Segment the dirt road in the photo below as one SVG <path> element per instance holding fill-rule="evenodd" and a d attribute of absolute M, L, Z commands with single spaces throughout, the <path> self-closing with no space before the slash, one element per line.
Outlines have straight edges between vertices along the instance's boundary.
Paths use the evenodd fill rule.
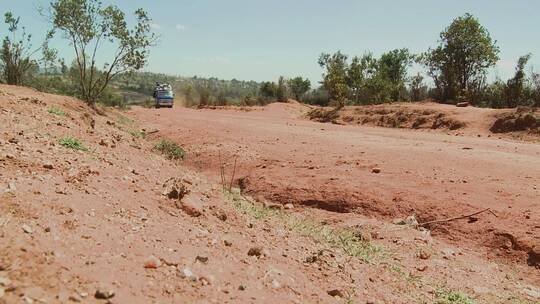
<path fill-rule="evenodd" d="M 490 137 L 485 134 L 474 136 L 457 136 L 436 131 L 428 131 L 336 125 L 311 122 L 301 118 L 303 106 L 291 104 L 275 104 L 251 111 L 231 110 L 196 110 L 181 108 L 162 110 L 134 109 L 133 113 L 148 128 L 154 128 L 185 146 L 189 152 L 188 164 L 218 180 L 220 173 L 220 157 L 228 164 L 226 176 L 230 177 L 234 158 L 238 157 L 236 175 L 245 191 L 259 198 L 281 203 L 289 203 L 311 206 L 341 213 L 357 213 L 389 221 L 414 214 L 419 222 L 447 218 L 490 208 L 495 214 L 485 212 L 471 219 L 431 225 L 432 232 L 461 246 L 476 248 L 491 258 L 504 258 L 538 267 L 540 246 L 540 145 Z M 374 173 L 374 168 L 380 169 L 380 173 Z"/>

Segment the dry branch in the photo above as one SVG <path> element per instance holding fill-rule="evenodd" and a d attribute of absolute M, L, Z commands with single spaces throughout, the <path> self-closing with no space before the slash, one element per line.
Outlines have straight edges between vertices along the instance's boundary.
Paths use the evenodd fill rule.
<path fill-rule="evenodd" d="M 469 214 L 453 217 L 445 219 L 435 220 L 422 223 L 419 224 L 419 226 L 424 226 L 430 224 L 446 222 L 462 219 L 471 217 L 485 212 L 489 212 L 495 216 L 496 218 L 497 216 L 490 208 L 486 208 L 486 209 Z"/>

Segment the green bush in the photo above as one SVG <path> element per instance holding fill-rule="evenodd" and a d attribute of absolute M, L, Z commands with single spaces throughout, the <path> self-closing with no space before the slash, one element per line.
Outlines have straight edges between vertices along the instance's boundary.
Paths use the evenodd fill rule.
<path fill-rule="evenodd" d="M 184 159 L 185 155 L 185 151 L 177 144 L 167 139 L 161 139 L 154 147 L 154 149 L 160 152 L 166 156 L 169 159 L 173 160 Z"/>
<path fill-rule="evenodd" d="M 60 145 L 70 149 L 84 151 L 88 151 L 88 148 L 83 145 L 81 141 L 80 141 L 76 138 L 68 136 L 60 139 L 59 142 Z"/>
<path fill-rule="evenodd" d="M 53 114 L 59 116 L 66 116 L 66 113 L 61 109 L 55 106 L 52 106 L 47 109 L 48 113 Z"/>

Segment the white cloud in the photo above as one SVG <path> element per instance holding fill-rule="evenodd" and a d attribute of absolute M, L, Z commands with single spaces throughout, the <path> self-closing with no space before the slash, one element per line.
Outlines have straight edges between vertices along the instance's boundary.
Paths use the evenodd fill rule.
<path fill-rule="evenodd" d="M 163 28 L 162 27 L 160 24 L 156 23 L 152 23 L 151 22 L 150 27 L 155 30 L 159 30 Z"/>
<path fill-rule="evenodd" d="M 180 24 L 176 24 L 175 28 L 179 31 L 186 31 L 187 29 L 188 28 L 184 25 Z"/>

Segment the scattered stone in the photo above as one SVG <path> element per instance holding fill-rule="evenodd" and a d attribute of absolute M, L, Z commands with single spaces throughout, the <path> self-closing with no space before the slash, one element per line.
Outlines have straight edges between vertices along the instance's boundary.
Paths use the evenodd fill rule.
<path fill-rule="evenodd" d="M 418 257 L 421 259 L 426 260 L 430 258 L 431 256 L 431 255 L 427 250 L 423 249 L 421 249 L 418 254 Z"/>
<path fill-rule="evenodd" d="M 239 284 L 238 290 L 242 291 L 246 290 L 246 286 L 241 284 L 240 286 Z"/>
<path fill-rule="evenodd" d="M 294 205 L 292 203 L 288 203 L 284 205 L 284 208 L 290 210 L 294 209 Z"/>
<path fill-rule="evenodd" d="M 46 162 L 43 164 L 43 168 L 48 169 L 54 169 L 54 165 L 50 162 Z"/>
<path fill-rule="evenodd" d="M 208 257 L 204 256 L 199 256 L 199 255 L 196 257 L 196 261 L 200 262 L 204 264 L 208 263 L 208 259 L 209 261 Z"/>
<path fill-rule="evenodd" d="M 275 279 L 273 279 L 271 283 L 272 284 L 272 288 L 275 289 L 280 289 L 282 286 L 280 282 Z"/>
<path fill-rule="evenodd" d="M 422 265 L 424 266 L 418 266 L 416 269 L 421 272 L 425 271 L 426 269 L 427 271 L 428 266 L 426 265 Z"/>
<path fill-rule="evenodd" d="M 399 225 L 417 226 L 419 224 L 414 214 L 404 219 L 399 219 L 394 222 L 394 224 Z"/>
<path fill-rule="evenodd" d="M 182 180 L 181 178 L 170 178 L 170 179 L 166 181 L 163 185 L 164 188 L 163 195 L 167 196 L 170 199 L 174 199 L 181 200 L 185 197 L 184 196 L 190 193 L 190 191 Z"/>
<path fill-rule="evenodd" d="M 230 247 L 232 246 L 232 242 L 228 240 L 225 240 L 223 241 L 225 246 Z"/>
<path fill-rule="evenodd" d="M 7 190 L 4 192 L 12 193 L 16 191 L 17 189 L 14 182 L 9 182 L 8 185 Z"/>
<path fill-rule="evenodd" d="M 341 291 L 337 289 L 333 289 L 335 290 L 330 290 L 326 293 L 329 293 L 327 294 L 333 297 L 343 297 L 343 295 L 342 291 Z"/>
<path fill-rule="evenodd" d="M 376 173 L 377 174 L 381 172 L 381 169 L 377 167 L 373 168 L 372 169 L 372 173 Z"/>
<path fill-rule="evenodd" d="M 458 107 L 467 107 L 469 106 L 469 102 L 459 102 L 455 105 Z"/>
<path fill-rule="evenodd" d="M 151 254 L 144 262 L 144 268 L 151 269 L 155 269 L 161 266 L 161 261 L 156 257 L 152 255 Z"/>
<path fill-rule="evenodd" d="M 198 280 L 196 275 L 188 268 L 184 268 L 181 273 L 182 277 L 188 279 L 192 281 L 196 281 Z"/>
<path fill-rule="evenodd" d="M 12 154 L 8 154 L 10 153 L 6 154 L 5 153 L 5 158 L 8 159 L 13 159 L 16 157 Z"/>
<path fill-rule="evenodd" d="M 217 218 L 222 221 L 226 221 L 228 217 L 227 216 L 227 215 L 223 210 L 219 209 L 214 212 L 216 213 L 214 213 Z"/>
<path fill-rule="evenodd" d="M 186 197 L 188 198 L 184 198 L 181 202 L 177 202 L 177 207 L 182 210 L 187 214 L 193 217 L 198 217 L 202 215 L 202 208 L 201 203 L 197 198 L 193 197 Z"/>
<path fill-rule="evenodd" d="M 114 297 L 115 293 L 112 289 L 104 288 L 101 287 L 96 290 L 95 295 L 94 295 L 96 299 L 108 300 Z"/>
<path fill-rule="evenodd" d="M 260 257 L 262 254 L 262 248 L 260 247 L 253 247 L 248 250 L 248 256 L 253 256 Z"/>
<path fill-rule="evenodd" d="M 23 224 L 21 227 L 24 232 L 30 234 L 34 233 L 33 232 L 33 231 L 32 227 L 26 224 Z"/>

